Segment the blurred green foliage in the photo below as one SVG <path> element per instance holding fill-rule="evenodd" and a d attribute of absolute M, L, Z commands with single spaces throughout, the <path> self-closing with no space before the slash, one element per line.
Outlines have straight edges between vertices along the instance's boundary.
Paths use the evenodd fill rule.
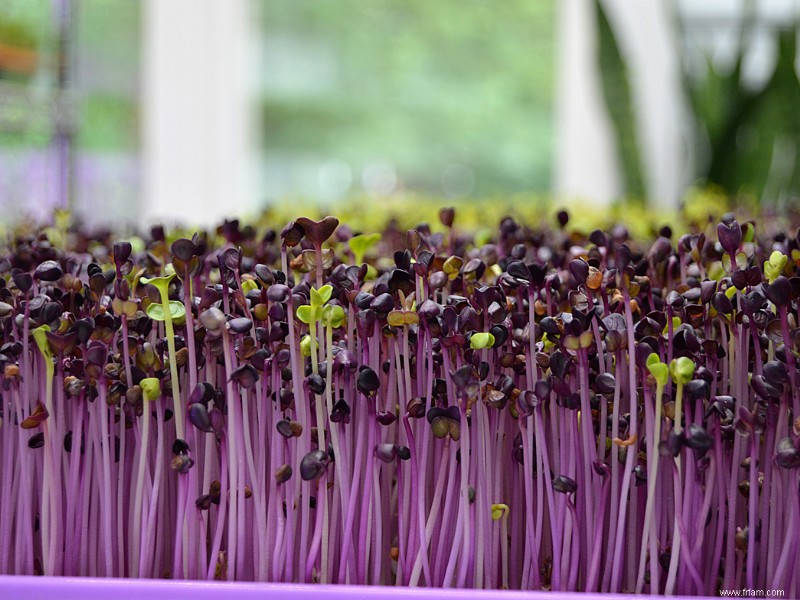
<path fill-rule="evenodd" d="M 77 90 L 79 128 L 76 142 L 79 150 L 109 152 L 132 150 L 138 145 L 138 72 L 140 3 L 126 0 L 85 0 L 74 3 L 75 15 L 77 79 L 79 86 Z M 40 55 L 40 70 L 32 78 L 4 77 L 21 84 L 45 85 L 55 89 L 55 74 L 52 70 L 52 54 L 56 48 L 56 32 L 53 19 L 53 3 L 48 0 L 0 0 L 0 43 L 20 48 L 35 49 Z M 24 131 L 0 132 L 0 147 L 35 149 L 46 147 L 51 141 L 52 124 L 47 115 L 43 114 L 29 120 L 30 126 Z"/>
<path fill-rule="evenodd" d="M 50 3 L 42 0 L 1 0 L 0 5 L 0 43 L 26 49 L 36 49 L 48 40 L 48 25 L 45 20 Z"/>
<path fill-rule="evenodd" d="M 339 159 L 347 162 L 356 173 L 374 161 L 389 162 L 396 170 L 404 188 L 442 194 L 442 172 L 453 163 L 467 165 L 475 174 L 474 196 L 549 189 L 552 159 L 555 34 L 555 1 L 512 0 L 491 4 L 477 0 L 333 0 L 252 0 L 261 14 L 261 40 L 269 53 L 273 40 L 294 40 L 289 55 L 276 57 L 300 83 L 300 90 L 275 88 L 269 68 L 263 74 L 262 110 L 266 151 L 291 158 Z M 126 0 L 80 0 L 76 5 L 79 122 L 77 148 L 91 152 L 132 152 L 138 147 L 138 83 L 141 3 Z M 53 3 L 48 0 L 0 0 L 0 40 L 35 47 L 43 55 L 42 72 L 35 75 L 35 85 L 54 86 L 54 74 L 48 71 L 56 41 L 52 15 Z M 0 133 L 0 147 L 42 148 L 49 143 L 51 127 L 45 115 L 26 132 Z M 312 81 L 319 72 L 316 63 L 323 63 L 323 81 Z"/>
<path fill-rule="evenodd" d="M 774 70 L 763 87 L 755 89 L 745 84 L 742 77 L 742 65 L 749 47 L 743 40 L 739 45 L 733 68 L 723 72 L 707 59 L 704 77 L 685 77 L 686 87 L 700 130 L 698 153 L 702 158 L 699 175 L 709 183 L 720 185 L 731 193 L 753 196 L 765 203 L 782 203 L 800 194 L 800 86 L 796 69 L 797 46 L 796 42 L 797 32 L 791 29 L 775 33 L 778 49 Z M 745 32 L 741 39 L 749 39 Z"/>
<path fill-rule="evenodd" d="M 771 33 L 777 48 L 775 66 L 762 85 L 756 87 L 743 76 L 743 65 L 754 43 L 753 29 L 765 25 L 757 23 L 752 3 L 747 2 L 731 67 L 719 67 L 709 55 L 700 57 L 704 68 L 694 71 L 686 66 L 683 75 L 684 94 L 688 99 L 695 127 L 696 182 L 722 191 L 737 198 L 737 204 L 744 202 L 780 206 L 797 203 L 800 195 L 800 86 L 797 70 L 797 26 L 775 28 Z M 614 33 L 603 10 L 601 0 L 595 0 L 598 16 L 598 60 L 601 71 L 607 107 L 617 134 L 618 149 L 629 196 L 641 197 L 646 193 L 641 175 L 641 157 L 638 150 L 627 66 L 620 52 Z M 676 20 L 676 39 L 685 34 L 681 20 Z M 684 57 L 683 65 L 692 65 L 691 57 Z"/>
<path fill-rule="evenodd" d="M 331 3 L 312 0 L 272 0 L 261 3 L 266 40 L 272 35 L 294 39 L 300 53 L 309 52 L 311 57 L 278 57 L 290 69 L 315 61 L 332 65 L 312 93 L 291 93 L 269 87 L 270 72 L 265 72 L 265 143 L 269 151 L 322 156 L 346 161 L 358 169 L 376 158 L 392 163 L 406 187 L 440 192 L 441 170 L 452 161 L 468 165 L 476 175 L 475 195 L 545 188 L 549 186 L 552 156 L 555 4 L 550 0 L 533 2 L 522 0 L 488 3 L 477 0 L 339 0 Z"/>
<path fill-rule="evenodd" d="M 0 43 L 10 46 L 26 49 L 34 49 L 37 45 L 37 38 L 33 30 L 23 21 L 11 19 L 0 19 Z"/>

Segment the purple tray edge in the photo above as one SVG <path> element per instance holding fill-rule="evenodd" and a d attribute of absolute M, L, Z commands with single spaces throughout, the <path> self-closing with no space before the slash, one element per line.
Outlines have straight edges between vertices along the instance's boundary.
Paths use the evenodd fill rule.
<path fill-rule="evenodd" d="M 22 598 L 34 600 L 128 600 L 219 600 L 223 598 L 246 600 L 257 598 L 280 598 L 284 600 L 381 600 L 398 600 L 428 598 L 447 600 L 488 600 L 499 598 L 506 600 L 525 600 L 579 597 L 583 600 L 606 600 L 631 598 L 631 595 L 480 590 L 468 590 L 364 586 L 229 582 L 215 582 L 56 577 L 0 576 L 0 598 Z"/>

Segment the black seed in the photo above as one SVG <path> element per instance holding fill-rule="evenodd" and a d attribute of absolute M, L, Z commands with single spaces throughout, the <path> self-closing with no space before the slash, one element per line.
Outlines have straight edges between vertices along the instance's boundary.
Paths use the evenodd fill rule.
<path fill-rule="evenodd" d="M 301 478 L 305 481 L 309 481 L 317 478 L 323 474 L 326 467 L 328 456 L 323 450 L 314 450 L 305 455 L 301 461 L 300 470 Z"/>
<path fill-rule="evenodd" d="M 389 443 L 379 443 L 375 448 L 375 454 L 378 459 L 385 463 L 389 463 L 393 462 L 395 458 L 397 453 L 396 448 L 393 444 Z"/>
<path fill-rule="evenodd" d="M 574 493 L 577 489 L 578 485 L 576 481 L 569 477 L 564 475 L 560 475 L 553 480 L 553 489 L 557 492 L 564 494 L 569 494 Z"/>
<path fill-rule="evenodd" d="M 175 455 L 187 454 L 189 452 L 189 448 L 188 443 L 184 440 L 178 438 L 173 442 L 172 449 L 172 453 Z"/>
<path fill-rule="evenodd" d="M 290 479 L 293 473 L 291 466 L 287 464 L 284 464 L 276 470 L 275 476 L 278 484 L 284 483 Z"/>
<path fill-rule="evenodd" d="M 276 423 L 276 428 L 279 434 L 283 437 L 287 439 L 295 436 L 292 430 L 290 421 L 286 419 L 282 419 Z"/>
<path fill-rule="evenodd" d="M 357 384 L 358 389 L 365 395 L 369 395 L 379 389 L 380 385 L 379 377 L 375 371 L 369 367 L 364 367 L 358 375 Z"/>
<path fill-rule="evenodd" d="M 313 374 L 313 373 L 307 377 L 306 380 L 308 387 L 314 394 L 320 395 L 325 392 L 325 380 L 318 374 Z"/>

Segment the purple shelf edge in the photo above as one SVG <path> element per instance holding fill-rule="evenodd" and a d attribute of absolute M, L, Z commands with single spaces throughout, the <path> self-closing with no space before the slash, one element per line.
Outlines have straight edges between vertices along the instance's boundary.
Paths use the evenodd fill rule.
<path fill-rule="evenodd" d="M 246 600 L 260 598 L 280 598 L 284 600 L 317 600 L 323 597 L 327 600 L 397 600 L 429 598 L 445 600 L 490 600 L 498 598 L 505 600 L 524 600 L 580 597 L 584 600 L 607 600 L 628 598 L 632 595 L 481 590 L 470 590 L 360 586 L 233 582 L 214 582 L 123 579 L 12 576 L 0 576 L 0 598 L 24 598 L 30 600 L 125 600 L 129 599 L 142 600 L 216 600 L 231 598 Z"/>

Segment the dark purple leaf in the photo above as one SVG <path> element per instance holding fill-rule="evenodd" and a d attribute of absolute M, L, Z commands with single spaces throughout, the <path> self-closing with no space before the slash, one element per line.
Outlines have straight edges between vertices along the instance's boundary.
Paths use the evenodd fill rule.
<path fill-rule="evenodd" d="M 34 273 L 34 278 L 41 281 L 52 282 L 59 280 L 63 276 L 63 271 L 57 262 L 53 260 L 48 260 L 37 266 Z"/>
<path fill-rule="evenodd" d="M 300 469 L 301 478 L 305 481 L 310 481 L 319 477 L 324 473 L 328 459 L 327 453 L 321 450 L 314 450 L 305 455 L 301 460 Z"/>
<path fill-rule="evenodd" d="M 725 252 L 730 253 L 735 253 L 738 249 L 742 240 L 742 231 L 738 221 L 733 221 L 731 224 L 719 223 L 717 227 L 717 233 L 720 244 Z"/>

